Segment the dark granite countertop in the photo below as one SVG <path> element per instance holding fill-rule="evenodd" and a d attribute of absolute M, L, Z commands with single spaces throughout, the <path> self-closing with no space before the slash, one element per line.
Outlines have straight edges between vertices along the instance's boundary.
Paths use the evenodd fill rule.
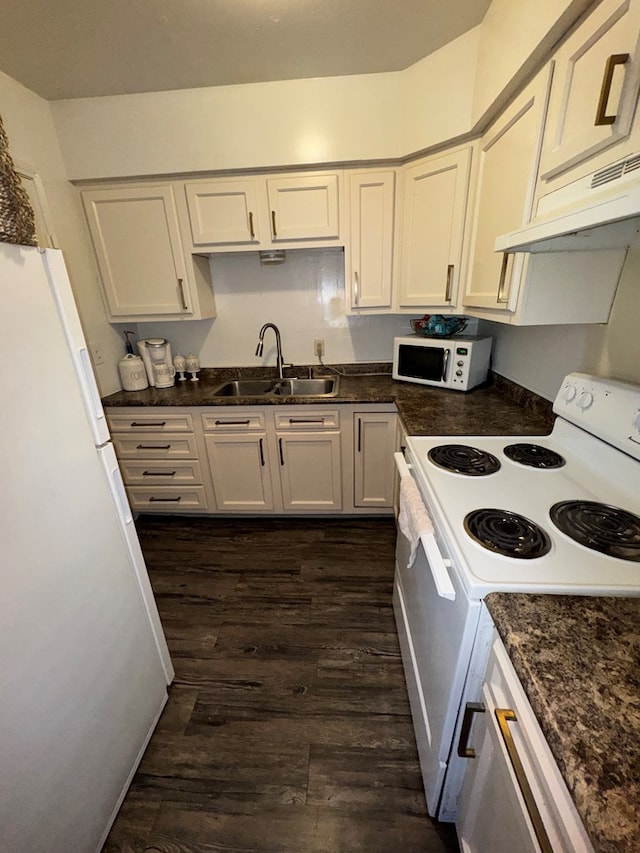
<path fill-rule="evenodd" d="M 631 853 L 640 850 L 640 598 L 591 597 L 492 593 L 486 599 L 487 606 L 571 794 L 595 849 L 599 853 Z"/>
<path fill-rule="evenodd" d="M 490 382 L 469 392 L 442 389 L 395 381 L 391 378 L 389 365 L 338 365 L 338 369 L 348 374 L 340 376 L 339 391 L 336 397 L 242 397 L 234 398 L 213 396 L 216 389 L 226 381 L 248 375 L 257 378 L 276 378 L 275 370 L 270 368 L 209 368 L 201 370 L 198 382 L 176 382 L 174 387 L 163 389 L 151 388 L 136 392 L 120 391 L 103 398 L 103 404 L 108 407 L 151 406 L 292 405 L 334 405 L 338 403 L 395 403 L 408 435 L 544 435 L 550 432 L 553 421 L 550 403 L 498 376 L 492 376 Z M 313 375 L 333 375 L 316 368 Z M 304 370 L 297 375 L 307 375 Z M 290 370 L 286 375 L 294 375 Z"/>

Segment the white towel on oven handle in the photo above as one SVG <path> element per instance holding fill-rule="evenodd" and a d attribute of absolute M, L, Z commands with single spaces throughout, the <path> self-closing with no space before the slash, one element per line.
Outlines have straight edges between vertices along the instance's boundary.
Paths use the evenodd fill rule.
<path fill-rule="evenodd" d="M 410 543 L 411 550 L 408 568 L 415 562 L 417 551 L 421 541 L 421 536 L 434 533 L 433 523 L 426 508 L 414 479 L 410 476 L 403 476 L 400 481 L 400 492 L 398 522 L 401 531 Z"/>

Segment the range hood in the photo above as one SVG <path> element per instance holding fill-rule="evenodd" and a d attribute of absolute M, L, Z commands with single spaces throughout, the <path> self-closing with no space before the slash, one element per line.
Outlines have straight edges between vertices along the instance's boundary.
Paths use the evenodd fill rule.
<path fill-rule="evenodd" d="M 500 236 L 496 239 L 495 250 L 502 252 L 546 252 L 626 247 L 640 240 L 640 154 L 635 154 L 586 176 L 542 197 L 539 201 L 535 219 L 520 229 Z"/>

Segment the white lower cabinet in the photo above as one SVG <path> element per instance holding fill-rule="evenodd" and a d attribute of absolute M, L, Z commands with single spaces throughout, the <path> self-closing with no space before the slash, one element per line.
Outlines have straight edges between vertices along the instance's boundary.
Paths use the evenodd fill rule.
<path fill-rule="evenodd" d="M 470 739 L 475 756 L 469 759 L 460 798 L 456 828 L 463 853 L 573 853 L 593 853 L 593 849 L 562 777 L 502 643 L 496 634 L 488 663 L 481 704 L 475 707 Z"/>
<path fill-rule="evenodd" d="M 395 466 L 387 464 L 396 448 L 396 414 L 391 412 L 359 411 L 354 413 L 354 505 L 364 507 L 392 508 L 394 501 L 394 474 Z"/>
<path fill-rule="evenodd" d="M 366 405 L 336 405 L 107 408 L 107 415 L 116 453 L 132 507 L 135 511 L 256 514 L 391 513 L 393 506 L 394 464 L 397 417 L 394 404 Z"/>
<path fill-rule="evenodd" d="M 193 414 L 190 410 L 150 408 L 137 409 L 106 409 L 107 420 L 131 507 L 136 512 L 204 513 L 211 510 L 210 485 L 207 468 L 200 463 L 201 447 Z"/>

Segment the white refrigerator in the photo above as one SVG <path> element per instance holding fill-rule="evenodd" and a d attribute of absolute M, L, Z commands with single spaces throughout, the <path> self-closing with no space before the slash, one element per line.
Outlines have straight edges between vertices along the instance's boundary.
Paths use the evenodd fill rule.
<path fill-rule="evenodd" d="M 167 687 L 174 674 L 109 434 L 61 252 L 0 243 L 0 849 L 5 853 L 92 853 L 100 849 L 166 701 Z"/>

